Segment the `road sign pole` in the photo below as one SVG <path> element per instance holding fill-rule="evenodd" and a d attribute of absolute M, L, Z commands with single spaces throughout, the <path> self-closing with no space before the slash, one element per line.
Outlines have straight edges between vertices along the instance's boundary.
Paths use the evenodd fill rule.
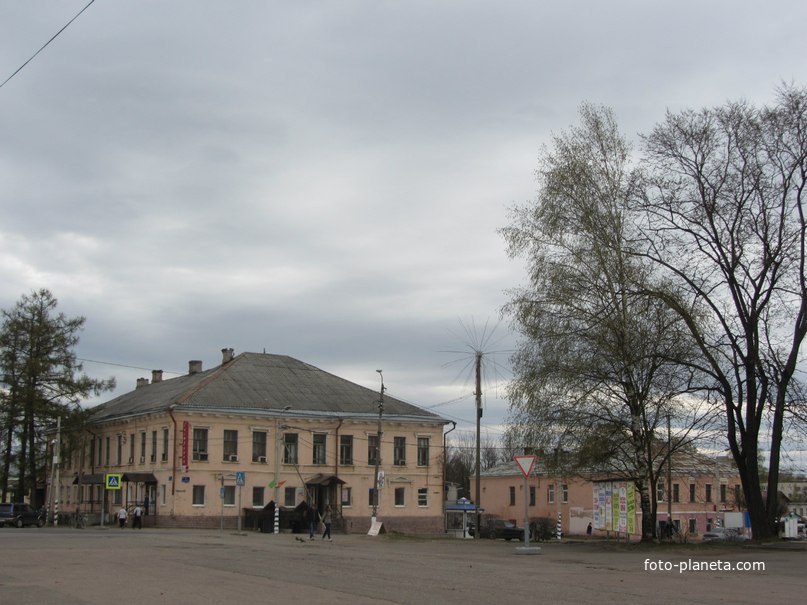
<path fill-rule="evenodd" d="M 524 481 L 524 539 L 525 547 L 529 547 L 529 522 L 528 505 L 529 493 L 528 479 L 525 474 Z"/>

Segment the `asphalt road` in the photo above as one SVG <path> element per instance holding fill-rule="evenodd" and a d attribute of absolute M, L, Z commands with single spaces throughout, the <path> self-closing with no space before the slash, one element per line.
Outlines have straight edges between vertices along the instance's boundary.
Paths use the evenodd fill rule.
<path fill-rule="evenodd" d="M 344 603 L 360 605 L 373 603 L 422 604 L 554 603 L 597 604 L 799 602 L 807 589 L 807 545 L 734 546 L 698 545 L 654 547 L 598 542 L 542 543 L 540 555 L 517 554 L 516 542 L 410 538 L 394 536 L 335 535 L 333 542 L 300 542 L 291 534 L 234 533 L 229 531 L 95 528 L 77 530 L 66 528 L 1 528 L 0 533 L 0 602 L 4 605 L 60 605 L 130 603 L 141 605 L 167 604 Z M 739 563 L 764 564 L 765 571 L 741 571 L 716 568 Z M 680 564 L 713 566 L 711 570 L 681 572 Z M 652 567 L 673 569 L 652 571 Z"/>

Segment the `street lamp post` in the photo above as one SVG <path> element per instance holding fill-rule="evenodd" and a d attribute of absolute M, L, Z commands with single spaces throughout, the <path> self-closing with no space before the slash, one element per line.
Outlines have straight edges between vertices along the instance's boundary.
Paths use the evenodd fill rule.
<path fill-rule="evenodd" d="M 377 370 L 381 378 L 380 398 L 378 404 L 377 446 L 374 479 L 372 518 L 372 524 L 376 522 L 379 497 L 378 491 L 379 487 L 379 470 L 381 459 L 382 418 L 383 413 L 384 393 L 385 390 L 382 370 Z"/>

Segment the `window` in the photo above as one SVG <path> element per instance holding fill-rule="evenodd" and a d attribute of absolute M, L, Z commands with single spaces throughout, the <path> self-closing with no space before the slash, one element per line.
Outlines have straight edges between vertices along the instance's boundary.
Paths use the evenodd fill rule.
<path fill-rule="evenodd" d="M 510 506 L 514 506 L 516 503 L 516 491 L 515 486 L 510 486 L 509 489 L 509 502 Z"/>
<path fill-rule="evenodd" d="M 322 465 L 326 464 L 326 439 L 327 435 L 324 433 L 315 433 L 313 436 L 313 464 L 318 465 Z"/>
<path fill-rule="evenodd" d="M 238 430 L 223 430 L 223 461 L 238 461 Z"/>
<path fill-rule="evenodd" d="M 289 507 L 294 507 L 296 504 L 295 500 L 296 488 L 292 487 L 286 487 L 284 491 L 284 506 Z"/>
<path fill-rule="evenodd" d="M 123 453 L 123 437 L 120 433 L 116 437 L 116 463 L 119 467 L 122 463 Z"/>
<path fill-rule="evenodd" d="M 194 485 L 192 491 L 192 504 L 195 506 L 203 506 L 205 503 L 205 485 Z M 197 430 L 195 428 L 194 432 Z"/>
<path fill-rule="evenodd" d="M 340 465 L 353 465 L 353 435 L 342 435 L 340 438 Z"/>
<path fill-rule="evenodd" d="M 374 506 L 373 505 L 377 506 L 378 504 L 377 490 L 372 489 L 374 488 L 369 488 L 368 493 L 368 502 L 370 506 Z"/>
<path fill-rule="evenodd" d="M 163 428 L 163 445 L 162 462 L 168 462 L 169 438 L 169 432 L 168 428 Z"/>
<path fill-rule="evenodd" d="M 564 484 L 561 486 L 562 494 L 562 502 L 564 503 L 568 503 L 568 485 Z"/>
<path fill-rule="evenodd" d="M 428 506 L 428 488 L 418 488 L 418 506 L 423 507 Z"/>
<path fill-rule="evenodd" d="M 396 487 L 394 491 L 394 498 L 395 506 L 401 507 L 405 505 L 405 487 Z"/>
<path fill-rule="evenodd" d="M 394 459 L 393 464 L 398 466 L 402 466 L 406 464 L 406 437 L 394 437 Z"/>
<path fill-rule="evenodd" d="M 235 486 L 230 485 L 228 486 L 223 486 L 223 497 L 222 501 L 225 506 L 235 506 L 235 493 L 236 489 Z"/>
<path fill-rule="evenodd" d="M 192 459 L 195 461 L 208 461 L 208 429 L 204 428 L 193 428 L 192 455 Z M 145 447 L 145 433 L 142 433 L 143 444 Z"/>
<path fill-rule="evenodd" d="M 657 483 L 657 501 L 659 502 L 663 502 L 665 497 L 665 494 L 664 483 L 660 481 L 658 482 Z"/>
<path fill-rule="evenodd" d="M 373 465 L 380 464 L 379 438 L 377 434 L 375 435 L 368 435 L 368 464 Z"/>
<path fill-rule="evenodd" d="M 672 487 L 673 489 L 672 498 L 674 503 L 678 503 L 680 501 L 679 484 L 675 483 Z"/>
<path fill-rule="evenodd" d="M 688 530 L 690 534 L 697 534 L 697 520 L 693 518 L 692 518 L 688 520 Z"/>
<path fill-rule="evenodd" d="M 341 504 L 343 507 L 347 507 L 351 506 L 352 502 L 352 489 L 349 487 L 342 486 L 341 491 Z"/>
<path fill-rule="evenodd" d="M 253 431 L 252 436 L 252 462 L 266 462 L 267 458 L 266 456 L 267 432 L 265 431 Z"/>
<path fill-rule="evenodd" d="M 721 484 L 720 487 L 720 501 L 721 503 L 725 503 L 727 498 L 727 485 L 725 484 Z"/>
<path fill-rule="evenodd" d="M 121 505 L 122 501 L 122 490 L 113 490 L 113 504 L 116 505 Z"/>
<path fill-rule="evenodd" d="M 530 486 L 529 489 L 529 506 L 535 506 L 536 504 L 536 490 L 535 486 Z"/>
<path fill-rule="evenodd" d="M 129 464 L 132 464 L 134 462 L 135 452 L 135 434 L 130 434 L 129 451 Z"/>
<path fill-rule="evenodd" d="M 417 441 L 418 446 L 417 451 L 417 462 L 418 466 L 429 466 L 429 437 L 419 437 Z"/>
<path fill-rule="evenodd" d="M 146 434 L 144 431 L 140 433 L 140 463 L 145 463 L 146 447 Z"/>
<path fill-rule="evenodd" d="M 696 488 L 695 484 L 690 484 L 689 487 L 689 502 L 693 504 L 696 500 Z"/>
<path fill-rule="evenodd" d="M 705 487 L 705 500 L 708 504 L 712 502 L 712 485 L 710 484 L 706 484 Z"/>
<path fill-rule="evenodd" d="M 155 463 L 157 454 L 157 430 L 153 430 L 151 436 L 151 450 L 150 459 L 151 463 Z"/>
<path fill-rule="evenodd" d="M 286 464 L 298 464 L 298 435 L 295 433 L 284 433 L 284 455 L 283 462 Z M 289 506 L 295 506 L 294 502 Z"/>
<path fill-rule="evenodd" d="M 264 487 L 253 487 L 252 494 L 252 505 L 255 507 L 262 507 L 264 504 Z"/>
<path fill-rule="evenodd" d="M 110 438 L 108 435 L 105 440 L 105 446 L 106 444 L 105 451 L 105 465 L 108 466 L 110 465 Z"/>
<path fill-rule="evenodd" d="M 555 499 L 555 488 L 554 484 L 549 484 L 547 487 L 547 502 L 550 503 L 554 503 Z"/>

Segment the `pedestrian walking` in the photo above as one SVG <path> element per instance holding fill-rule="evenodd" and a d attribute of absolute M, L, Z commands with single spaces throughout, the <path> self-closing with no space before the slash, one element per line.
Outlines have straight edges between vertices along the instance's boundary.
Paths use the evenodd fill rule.
<path fill-rule="evenodd" d="M 126 508 L 122 506 L 117 514 L 118 522 L 119 522 L 119 526 L 122 530 L 125 527 L 128 515 Z"/>
<path fill-rule="evenodd" d="M 132 528 L 142 529 L 142 521 L 143 509 L 138 505 L 136 505 L 133 511 L 133 523 Z"/>
<path fill-rule="evenodd" d="M 327 537 L 328 541 L 332 541 L 331 536 L 331 532 L 332 516 L 331 509 L 330 505 L 326 505 L 322 521 L 325 527 L 324 532 L 321 539 L 323 540 Z"/>
<path fill-rule="evenodd" d="M 590 538 L 592 534 L 592 524 L 593 523 L 589 522 L 586 531 L 587 537 Z"/>

